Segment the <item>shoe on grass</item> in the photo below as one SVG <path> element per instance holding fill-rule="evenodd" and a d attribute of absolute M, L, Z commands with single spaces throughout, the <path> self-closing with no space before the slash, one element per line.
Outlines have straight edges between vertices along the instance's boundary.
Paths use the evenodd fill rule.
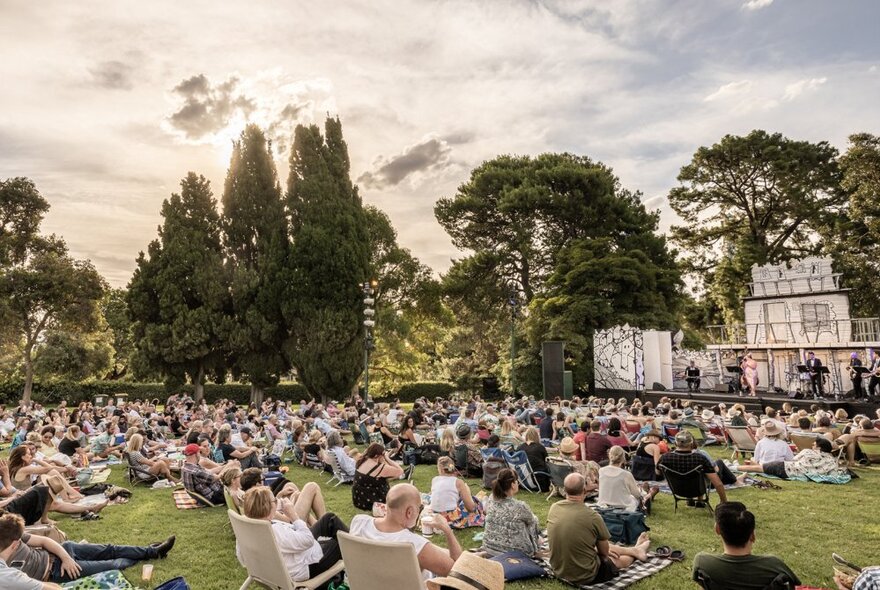
<path fill-rule="evenodd" d="M 177 537 L 173 535 L 164 541 L 150 544 L 150 547 L 156 549 L 158 554 L 158 558 L 164 559 L 173 547 Z"/>

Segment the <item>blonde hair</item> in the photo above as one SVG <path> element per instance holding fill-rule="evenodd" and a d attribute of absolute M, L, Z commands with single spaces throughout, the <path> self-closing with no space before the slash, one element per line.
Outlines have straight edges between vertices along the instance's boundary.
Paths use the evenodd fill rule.
<path fill-rule="evenodd" d="M 455 438 L 453 430 L 451 427 L 448 427 L 443 430 L 439 444 L 441 451 L 446 452 L 450 452 L 454 450 L 455 444 Z"/>
<path fill-rule="evenodd" d="M 501 424 L 500 432 L 502 436 L 510 434 L 514 430 L 510 420 L 504 419 Z"/>
<path fill-rule="evenodd" d="M 456 471 L 455 465 L 453 461 L 450 457 L 440 457 L 437 462 L 438 470 L 442 473 L 451 474 Z"/>
<path fill-rule="evenodd" d="M 224 486 L 229 487 L 231 486 L 234 479 L 242 474 L 242 470 L 237 467 L 229 467 L 220 474 L 220 479 Z"/>
<path fill-rule="evenodd" d="M 255 519 L 265 519 L 271 515 L 276 505 L 276 500 L 270 488 L 266 486 L 255 486 L 246 492 L 243 499 L 242 508 L 245 516 Z"/>
<path fill-rule="evenodd" d="M 625 452 L 623 448 L 619 446 L 615 445 L 609 449 L 608 454 L 609 463 L 613 465 L 622 465 L 625 461 Z"/>
<path fill-rule="evenodd" d="M 540 443 L 540 436 L 537 428 L 531 426 L 526 429 L 525 436 L 525 441 L 529 443 Z"/>
<path fill-rule="evenodd" d="M 138 433 L 134 433 L 130 438 L 128 442 L 128 452 L 139 452 L 143 447 L 144 443 L 143 436 Z"/>

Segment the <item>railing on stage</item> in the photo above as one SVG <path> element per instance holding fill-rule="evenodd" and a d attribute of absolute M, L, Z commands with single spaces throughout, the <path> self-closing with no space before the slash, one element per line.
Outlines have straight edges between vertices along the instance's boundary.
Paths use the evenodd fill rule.
<path fill-rule="evenodd" d="M 829 319 L 746 323 L 707 326 L 712 344 L 739 345 L 786 344 L 794 346 L 828 343 L 846 346 L 849 343 L 880 343 L 880 318 L 852 318 L 850 319 Z"/>

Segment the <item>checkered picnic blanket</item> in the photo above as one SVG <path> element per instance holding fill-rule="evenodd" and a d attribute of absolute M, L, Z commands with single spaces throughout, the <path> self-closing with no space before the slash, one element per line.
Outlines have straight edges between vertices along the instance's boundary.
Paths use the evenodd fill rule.
<path fill-rule="evenodd" d="M 178 489 L 173 492 L 173 497 L 176 507 L 183 510 L 201 508 L 202 506 L 183 489 Z"/>
<path fill-rule="evenodd" d="M 644 562 L 636 562 L 627 568 L 621 571 L 619 576 L 610 581 L 599 584 L 591 585 L 572 585 L 581 590 L 622 590 L 638 581 L 650 576 L 658 572 L 672 563 L 672 561 L 664 558 L 652 557 Z"/>

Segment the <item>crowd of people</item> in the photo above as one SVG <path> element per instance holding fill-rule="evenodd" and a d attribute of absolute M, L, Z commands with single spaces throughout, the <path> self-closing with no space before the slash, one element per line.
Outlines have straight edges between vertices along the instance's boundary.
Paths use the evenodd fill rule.
<path fill-rule="evenodd" d="M 88 403 L 45 410 L 37 404 L 0 411 L 0 433 L 12 446 L 8 461 L 0 461 L 0 588 L 54 588 L 51 584 L 110 569 L 123 569 L 138 561 L 164 557 L 175 543 L 174 537 L 143 547 L 62 544 L 24 530 L 31 525 L 54 525 L 49 513 L 82 514 L 85 519 L 99 518 L 107 502 L 85 504 L 70 480 L 84 466 L 125 461 L 136 478 L 181 484 L 193 497 L 211 505 L 228 504 L 247 517 L 268 522 L 292 580 L 303 581 L 327 571 L 342 558 L 336 534 L 342 531 L 369 539 L 413 544 L 424 578 L 440 589 L 462 559 L 473 561 L 460 546 L 453 531 L 471 527 L 483 528 L 481 556 L 489 558 L 515 550 L 548 564 L 558 578 L 574 584 L 600 583 L 652 555 L 649 536 L 641 535 L 631 547 L 613 543 L 602 517 L 590 505 L 649 514 L 665 471 L 702 473 L 719 496 L 715 529 L 722 539 L 723 555 L 698 554 L 694 563 L 694 580 L 727 580 L 734 568 L 747 568 L 758 581 L 782 575 L 796 583 L 798 577 L 777 558 L 752 556 L 755 518 L 741 503 L 727 501 L 727 486 L 741 484 L 750 472 L 786 479 L 843 478 L 850 466 L 863 459 L 859 442 L 880 441 L 880 416 L 833 414 L 817 406 L 798 410 L 788 404 L 751 413 L 741 404 L 704 407 L 672 399 L 657 403 L 597 398 L 549 401 L 520 398 L 487 403 L 478 398 L 419 400 L 408 410 L 398 403 L 367 404 L 357 397 L 345 404 L 269 400 L 254 409 L 224 399 L 211 405 L 174 394 L 161 407 L 157 399 L 94 407 Z M 301 486 L 274 471 L 285 453 L 303 465 L 329 471 L 351 487 L 351 505 L 364 512 L 347 524 L 328 507 L 320 486 L 312 481 Z M 726 441 L 728 428 L 745 428 L 756 441 L 753 457 L 737 461 L 713 460 L 701 447 Z M 530 506 L 516 497 L 524 483 L 562 497 L 550 507 L 544 530 Z M 428 489 L 420 490 L 410 483 L 415 463 L 437 470 Z M 535 476 L 528 482 L 506 463 L 512 456 L 521 456 Z M 413 530 L 422 527 L 439 533 L 446 541 L 444 548 Z M 549 466 L 565 466 L 567 476 L 554 484 Z M 809 437 L 810 447 L 793 452 L 792 441 Z M 729 583 L 730 588 L 763 587 Z"/>

